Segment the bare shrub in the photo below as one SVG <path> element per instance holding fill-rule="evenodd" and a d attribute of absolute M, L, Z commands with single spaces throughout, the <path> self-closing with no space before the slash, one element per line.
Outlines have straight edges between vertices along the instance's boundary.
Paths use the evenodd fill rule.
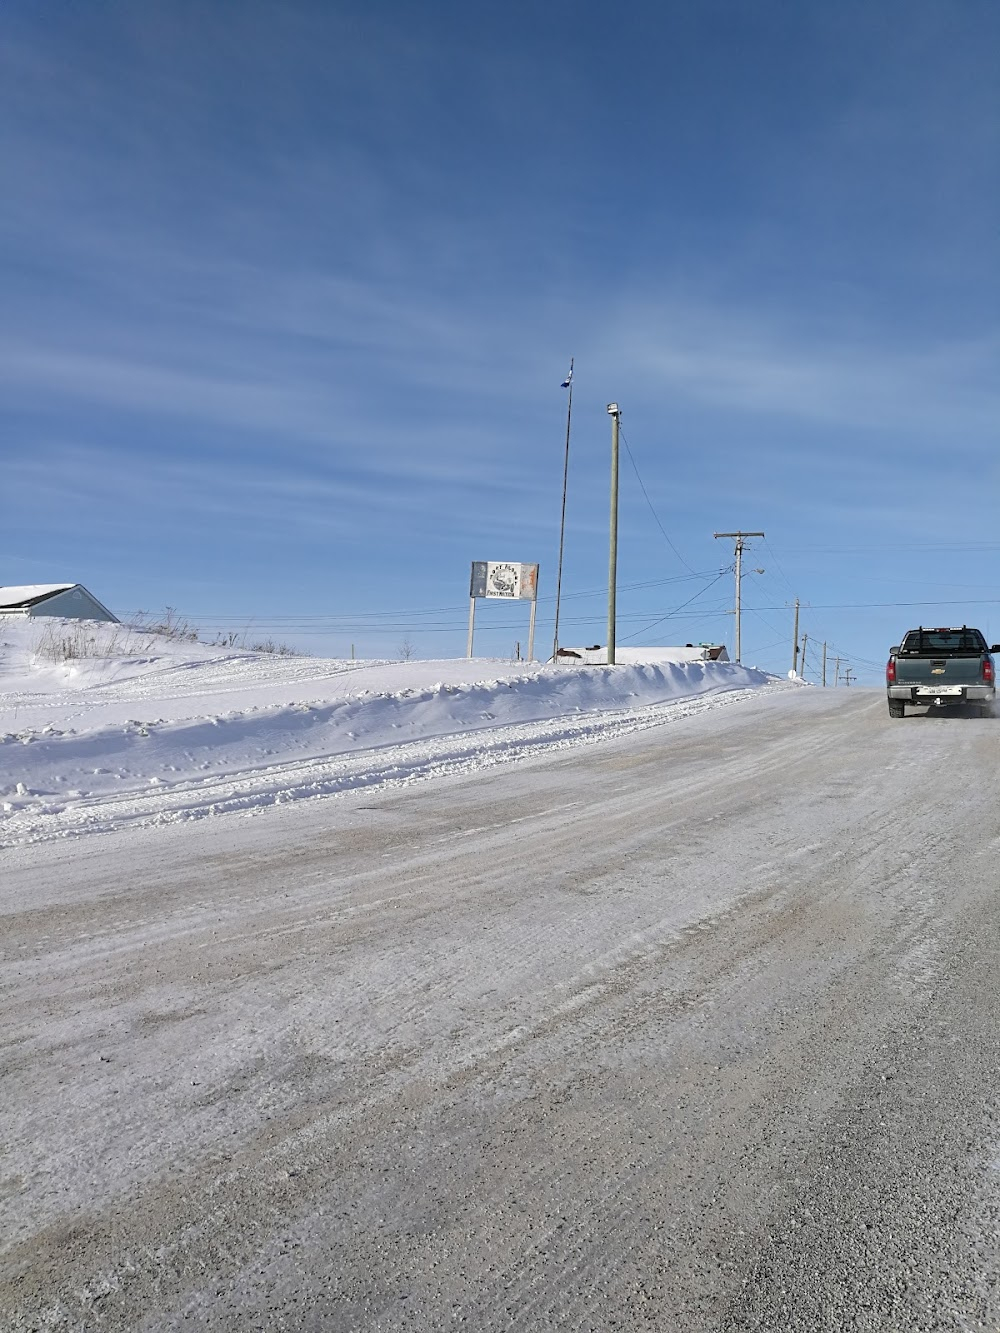
<path fill-rule="evenodd" d="M 293 656 L 304 655 L 285 643 L 276 643 L 273 639 L 269 639 L 249 644 L 250 651 L 285 656 Z"/>
<path fill-rule="evenodd" d="M 56 663 L 91 658 L 109 658 L 133 655 L 147 651 L 147 646 L 138 641 L 131 626 L 125 624 L 85 622 L 67 623 L 60 620 L 53 620 L 44 626 L 32 645 L 35 658 Z"/>
<path fill-rule="evenodd" d="M 156 655 L 159 639 L 191 643 L 199 642 L 198 631 L 170 607 L 160 617 L 139 610 L 129 621 L 119 623 L 87 622 L 69 622 L 53 619 L 43 626 L 31 645 L 36 659 L 55 663 L 86 659 Z M 250 651 L 285 656 L 305 656 L 290 645 L 268 638 L 248 645 Z M 220 632 L 210 646 L 246 648 L 247 630 Z"/>
<path fill-rule="evenodd" d="M 130 622 L 134 628 L 165 637 L 171 640 L 193 642 L 199 641 L 199 630 L 180 615 L 174 608 L 168 606 L 160 613 L 151 613 L 140 610 L 135 613 Z"/>

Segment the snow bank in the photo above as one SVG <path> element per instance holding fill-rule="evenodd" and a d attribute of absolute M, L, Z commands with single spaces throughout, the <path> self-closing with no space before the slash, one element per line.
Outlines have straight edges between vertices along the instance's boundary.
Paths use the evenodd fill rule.
<path fill-rule="evenodd" d="M 577 744 L 670 720 L 775 683 L 762 672 L 730 663 L 709 662 L 587 667 L 472 661 L 362 663 L 268 656 L 164 640 L 126 656 L 53 664 L 38 661 L 33 649 L 36 626 L 0 623 L 0 846 L 234 811 L 376 785 L 401 784 L 434 774 L 482 768 L 538 749 Z"/>

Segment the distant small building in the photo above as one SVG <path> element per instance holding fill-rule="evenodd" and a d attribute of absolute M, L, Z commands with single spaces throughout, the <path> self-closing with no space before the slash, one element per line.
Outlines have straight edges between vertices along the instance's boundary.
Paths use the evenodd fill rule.
<path fill-rule="evenodd" d="M 729 657 L 724 645 L 703 643 L 661 647 L 629 647 L 616 646 L 616 664 L 642 665 L 666 663 L 686 663 L 710 661 L 729 662 Z M 607 664 L 607 646 L 595 645 L 591 647 L 569 648 L 560 648 L 556 660 L 561 664 L 575 665 L 584 664 Z"/>
<path fill-rule="evenodd" d="M 43 585 L 0 586 L 0 616 L 37 617 L 42 616 L 119 623 L 118 618 L 81 585 L 62 583 Z"/>

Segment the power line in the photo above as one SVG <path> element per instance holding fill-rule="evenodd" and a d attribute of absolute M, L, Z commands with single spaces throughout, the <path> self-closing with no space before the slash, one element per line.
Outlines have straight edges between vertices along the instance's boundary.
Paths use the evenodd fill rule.
<path fill-rule="evenodd" d="M 785 548 L 788 554 L 829 554 L 862 553 L 876 551 L 888 551 L 911 550 L 945 552 L 967 552 L 1000 550 L 1000 542 L 975 541 L 964 543 L 931 543 L 920 541 L 882 544 L 793 547 Z"/>
<path fill-rule="evenodd" d="M 626 639 L 634 639 L 665 620 L 670 619 L 705 593 L 725 576 L 729 571 L 724 569 L 712 582 L 695 594 L 685 603 L 655 620 L 641 629 L 626 637 Z"/>
<path fill-rule="evenodd" d="M 775 566 L 779 575 L 789 589 L 793 596 L 796 596 L 796 591 L 785 574 L 768 540 L 765 538 L 763 543 L 768 555 L 769 562 Z"/>
<path fill-rule="evenodd" d="M 345 628 L 359 623 L 359 619 L 346 616 L 333 621 L 307 622 L 301 621 L 281 622 L 280 627 L 291 630 L 300 627 L 303 631 L 320 632 L 339 632 Z M 431 622 L 400 621 L 365 626 L 366 631 L 377 632 L 381 629 L 399 629 L 403 628 L 433 630 L 460 627 L 466 622 L 456 619 Z M 679 606 L 659 617 L 656 622 L 674 615 L 697 599 L 720 579 L 731 573 L 731 569 L 726 569 L 701 590 Z M 234 623 L 259 628 L 263 626 L 279 626 L 279 621 L 262 616 L 238 619 Z M 714 618 L 732 617 L 732 609 L 701 609 L 698 616 Z M 743 609 L 758 614 L 762 611 L 786 611 L 785 605 L 759 608 L 749 607 Z M 619 618 L 633 620 L 649 615 L 649 611 L 621 613 Z M 594 617 L 590 615 L 580 615 L 570 618 L 569 623 L 583 624 L 592 622 Z M 777 627 L 771 625 L 759 617 L 773 633 L 778 633 Z M 197 618 L 213 624 L 210 617 L 201 616 Z"/>
<path fill-rule="evenodd" d="M 653 506 L 639 472 L 633 455 L 624 432 L 620 430 L 620 434 L 643 495 L 657 525 L 667 544 L 683 565 L 693 573 L 695 572 L 680 553 L 665 530 Z"/>
<path fill-rule="evenodd" d="M 760 613 L 756 608 L 746 607 L 747 612 L 751 612 L 774 633 L 779 635 L 783 632 L 769 622 Z M 760 582 L 752 573 L 747 576 L 754 582 Z"/>
<path fill-rule="evenodd" d="M 405 632 L 435 634 L 464 629 L 466 621 L 457 618 L 451 621 L 415 622 L 402 621 L 377 624 L 362 624 L 345 619 L 334 624 L 278 624 L 266 618 L 244 620 L 230 627 L 254 634 L 266 632 L 294 633 L 299 636 L 321 636 L 342 635 L 355 632 L 373 636 Z M 563 618 L 563 623 L 576 626 L 593 625 L 595 617 L 591 614 Z M 619 613 L 619 621 L 634 621 L 648 618 L 649 610 Z M 517 629 L 522 622 L 497 620 L 491 623 L 490 630 Z M 700 592 L 679 607 L 666 613 L 661 620 L 676 615 L 699 596 Z M 708 610 L 699 613 L 699 617 L 721 617 L 732 612 Z M 207 628 L 223 628 L 207 618 L 200 618 Z"/>
<path fill-rule="evenodd" d="M 439 607 L 398 609 L 370 612 L 299 614 L 277 613 L 271 614 L 258 612 L 245 614 L 219 613 L 208 611 L 186 611 L 182 613 L 188 619 L 211 620 L 218 623 L 244 624 L 249 620 L 274 624 L 320 624 L 341 621 L 377 620 L 389 617 L 416 617 L 457 613 L 453 604 Z M 715 571 L 703 571 L 620 585 L 620 591 L 642 590 L 713 577 Z M 563 594 L 563 601 L 606 596 L 606 586 Z M 538 598 L 540 605 L 554 602 L 554 596 Z"/>
<path fill-rule="evenodd" d="M 829 647 L 835 649 L 842 659 L 849 659 L 862 665 L 874 671 L 881 671 L 884 666 L 884 662 L 875 662 L 860 655 L 852 652 L 835 643 L 830 643 Z"/>
<path fill-rule="evenodd" d="M 946 601 L 892 602 L 849 604 L 810 604 L 808 610 L 845 609 L 856 610 L 867 609 L 906 608 L 926 606 L 930 607 L 992 605 L 1000 604 L 1000 599 L 981 599 L 972 601 L 964 599 Z M 788 608 L 777 605 L 758 608 L 757 610 L 780 611 Z"/>

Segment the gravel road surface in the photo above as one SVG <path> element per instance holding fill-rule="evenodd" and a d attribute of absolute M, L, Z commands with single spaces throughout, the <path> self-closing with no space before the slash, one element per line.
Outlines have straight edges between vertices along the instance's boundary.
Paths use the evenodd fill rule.
<path fill-rule="evenodd" d="M 5 1330 L 562 1330 L 1000 1330 L 998 779 L 1000 722 L 942 714 L 889 722 L 882 693 L 855 689 L 776 693 L 584 749 L 389 792 L 16 850 L 0 861 L 0 1132 L 0 1326 Z"/>

